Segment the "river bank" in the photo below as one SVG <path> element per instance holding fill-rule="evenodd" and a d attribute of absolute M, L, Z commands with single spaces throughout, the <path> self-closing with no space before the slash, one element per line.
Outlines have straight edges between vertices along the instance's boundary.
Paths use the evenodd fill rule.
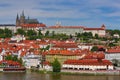
<path fill-rule="evenodd" d="M 42 70 L 37 70 L 32 72 L 35 72 L 43 74 L 58 74 L 71 75 L 88 75 L 86 76 L 92 75 L 96 75 L 97 77 L 97 75 L 99 76 L 102 75 L 100 76 L 105 75 L 120 75 L 120 70 L 99 70 L 101 71 L 97 70 L 93 71 L 87 70 L 60 70 L 62 71 L 58 73 L 50 71 Z"/>

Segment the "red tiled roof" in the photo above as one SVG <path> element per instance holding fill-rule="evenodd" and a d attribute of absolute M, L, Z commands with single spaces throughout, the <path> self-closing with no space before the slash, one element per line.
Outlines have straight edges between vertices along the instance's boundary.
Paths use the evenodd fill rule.
<path fill-rule="evenodd" d="M 75 43 L 69 43 L 63 42 L 59 42 L 57 43 L 52 47 L 63 48 L 78 48 L 78 45 Z"/>
<path fill-rule="evenodd" d="M 51 26 L 47 28 L 55 28 L 53 29 L 62 28 L 79 28 L 77 29 L 82 28 L 84 28 L 84 26 Z"/>
<path fill-rule="evenodd" d="M 0 64 L 5 63 L 8 65 L 20 66 L 22 65 L 18 62 L 10 60 L 2 60 L 1 59 Z"/>
<path fill-rule="evenodd" d="M 76 51 L 64 50 L 54 50 L 53 49 L 49 50 L 49 52 L 45 55 L 68 55 L 66 56 L 73 55 L 81 55 L 81 51 L 77 51 L 76 53 Z"/>
<path fill-rule="evenodd" d="M 84 30 L 104 30 L 106 29 L 100 28 L 84 28 Z"/>
<path fill-rule="evenodd" d="M 113 47 L 107 50 L 106 52 L 109 53 L 120 53 L 120 46 L 116 46 L 114 47 Z"/>
<path fill-rule="evenodd" d="M 43 65 L 51 65 L 49 61 L 45 61 L 44 63 L 43 61 Z"/>
<path fill-rule="evenodd" d="M 84 60 L 85 59 L 104 59 L 105 58 L 105 54 L 101 52 L 102 53 L 91 53 L 85 54 Z"/>
<path fill-rule="evenodd" d="M 23 24 L 20 26 L 25 27 L 35 27 L 33 28 L 38 27 L 46 27 L 46 25 L 42 23 L 38 24 Z"/>
<path fill-rule="evenodd" d="M 66 64 L 79 65 L 113 65 L 111 64 L 113 63 L 108 60 L 101 60 L 100 62 L 96 59 L 84 59 L 80 60 L 67 60 L 63 63 Z"/>

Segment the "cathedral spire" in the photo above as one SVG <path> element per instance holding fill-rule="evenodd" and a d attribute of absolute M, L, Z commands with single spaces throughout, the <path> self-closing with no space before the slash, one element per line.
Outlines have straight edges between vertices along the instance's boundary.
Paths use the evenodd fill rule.
<path fill-rule="evenodd" d="M 20 21 L 18 13 L 17 12 L 16 21 L 16 26 L 17 28 L 20 24 Z"/>
<path fill-rule="evenodd" d="M 21 15 L 20 16 L 20 24 L 24 24 L 25 23 L 25 19 L 24 10 L 23 10 Z"/>
<path fill-rule="evenodd" d="M 19 17 L 17 12 L 17 15 L 16 20 L 19 20 Z"/>
<path fill-rule="evenodd" d="M 24 9 L 22 12 L 22 16 L 24 16 Z"/>

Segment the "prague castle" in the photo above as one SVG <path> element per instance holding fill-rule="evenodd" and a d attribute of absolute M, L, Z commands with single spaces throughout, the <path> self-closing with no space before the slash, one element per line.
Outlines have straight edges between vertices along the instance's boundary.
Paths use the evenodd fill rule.
<path fill-rule="evenodd" d="M 24 14 L 24 10 L 21 15 L 20 14 L 20 18 L 18 14 L 17 13 L 16 22 L 16 26 L 19 26 L 23 24 L 39 24 L 39 21 L 36 19 L 29 19 L 29 16 L 26 20 L 26 16 Z"/>
<path fill-rule="evenodd" d="M 41 28 L 46 27 L 46 25 L 42 23 L 41 23 L 36 19 L 31 19 L 28 17 L 27 19 L 25 15 L 24 16 L 24 11 L 23 10 L 21 15 L 20 13 L 20 17 L 17 13 L 16 22 L 16 27 L 20 27 L 26 29 L 30 29 L 39 28 L 43 27 Z"/>

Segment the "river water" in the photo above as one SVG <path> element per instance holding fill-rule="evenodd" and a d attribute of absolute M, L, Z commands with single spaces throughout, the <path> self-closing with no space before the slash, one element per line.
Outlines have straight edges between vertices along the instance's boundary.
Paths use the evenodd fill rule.
<path fill-rule="evenodd" d="M 88 76 L 74 75 L 67 75 L 53 74 L 42 74 L 34 72 L 30 73 L 32 72 L 28 73 L 0 73 L 0 80 L 120 80 L 120 76 Z"/>

